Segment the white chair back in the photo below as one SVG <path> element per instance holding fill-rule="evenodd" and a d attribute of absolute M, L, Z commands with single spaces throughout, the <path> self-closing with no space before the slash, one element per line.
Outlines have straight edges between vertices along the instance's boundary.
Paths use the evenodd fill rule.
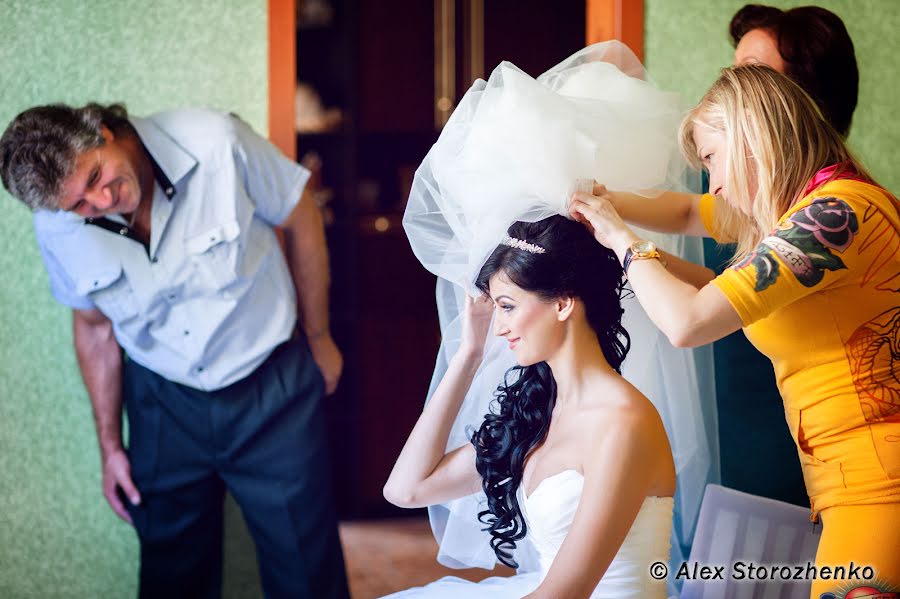
<path fill-rule="evenodd" d="M 822 526 L 811 523 L 808 509 L 776 500 L 751 495 L 714 484 L 708 484 L 702 502 L 688 566 L 693 574 L 693 564 L 725 566 L 722 580 L 686 580 L 679 599 L 809 599 L 811 581 L 777 580 L 748 580 L 749 564 L 766 566 L 774 564 L 803 565 L 814 562 Z M 735 580 L 732 575 L 739 574 L 732 566 L 738 562 L 743 562 L 744 580 Z"/>

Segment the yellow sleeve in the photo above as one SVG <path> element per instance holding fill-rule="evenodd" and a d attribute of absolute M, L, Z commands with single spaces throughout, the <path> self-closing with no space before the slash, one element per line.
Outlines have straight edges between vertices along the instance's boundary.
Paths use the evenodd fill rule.
<path fill-rule="evenodd" d="M 735 242 L 731 238 L 723 233 L 716 225 L 716 205 L 719 200 L 713 195 L 706 193 L 701 196 L 699 204 L 699 213 L 704 227 L 710 236 L 718 243 L 722 244 Z"/>
<path fill-rule="evenodd" d="M 750 255 L 715 278 L 713 282 L 723 293 L 738 313 L 744 326 L 748 326 L 777 310 L 809 294 L 837 283 L 864 266 L 859 257 L 859 239 L 865 236 L 867 224 L 863 223 L 862 215 L 866 213 L 868 206 L 857 198 L 850 200 L 829 196 L 804 198 L 781 219 L 777 228 L 764 239 Z"/>
<path fill-rule="evenodd" d="M 714 230 L 715 212 L 715 197 L 707 193 L 701 195 L 699 206 L 699 213 L 705 229 L 707 230 L 711 237 L 715 238 Z"/>

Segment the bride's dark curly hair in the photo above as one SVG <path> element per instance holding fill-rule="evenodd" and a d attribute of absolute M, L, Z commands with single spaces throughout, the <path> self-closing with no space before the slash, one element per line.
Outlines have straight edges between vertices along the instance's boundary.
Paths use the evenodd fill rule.
<path fill-rule="evenodd" d="M 484 293 L 489 293 L 489 281 L 495 273 L 502 272 L 513 284 L 548 301 L 566 297 L 580 298 L 584 306 L 588 322 L 597 335 L 600 346 L 609 365 L 618 372 L 630 346 L 630 337 L 621 324 L 622 313 L 621 300 L 625 291 L 623 270 L 614 253 L 600 245 L 583 225 L 561 216 L 553 216 L 534 223 L 516 222 L 508 230 L 508 236 L 545 248 L 545 253 L 535 253 L 505 245 L 498 245 L 480 271 L 475 285 Z M 488 509 L 479 513 L 479 519 L 492 536 L 491 545 L 499 561 L 511 567 L 519 567 L 511 555 L 517 542 L 526 536 L 526 525 L 515 493 L 521 484 L 525 459 L 531 449 L 542 442 L 548 430 L 557 392 L 556 382 L 546 361 L 527 366 L 515 366 L 508 371 L 496 392 L 490 411 L 471 439 L 476 451 L 476 464 L 487 499 Z"/>

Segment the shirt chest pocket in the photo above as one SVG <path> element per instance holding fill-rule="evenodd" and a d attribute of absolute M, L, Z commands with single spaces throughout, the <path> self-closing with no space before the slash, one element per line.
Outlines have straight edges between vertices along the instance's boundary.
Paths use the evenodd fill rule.
<path fill-rule="evenodd" d="M 128 320 L 138 315 L 140 311 L 139 302 L 120 264 L 105 269 L 86 274 L 77 281 L 76 288 L 78 293 L 88 297 L 107 318 L 117 324 Z"/>
<path fill-rule="evenodd" d="M 239 224 L 233 220 L 207 227 L 202 232 L 189 235 L 185 240 L 185 249 L 201 283 L 205 292 L 213 295 L 230 290 L 240 279 L 239 272 L 242 243 Z"/>

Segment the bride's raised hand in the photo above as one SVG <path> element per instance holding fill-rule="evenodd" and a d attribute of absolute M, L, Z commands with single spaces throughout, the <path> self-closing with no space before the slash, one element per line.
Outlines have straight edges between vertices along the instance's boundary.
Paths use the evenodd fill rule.
<path fill-rule="evenodd" d="M 492 319 L 495 304 L 489 295 L 485 294 L 477 298 L 473 298 L 466 295 L 463 317 L 460 352 L 464 352 L 467 356 L 480 358 L 482 357 L 486 340 Z"/>

